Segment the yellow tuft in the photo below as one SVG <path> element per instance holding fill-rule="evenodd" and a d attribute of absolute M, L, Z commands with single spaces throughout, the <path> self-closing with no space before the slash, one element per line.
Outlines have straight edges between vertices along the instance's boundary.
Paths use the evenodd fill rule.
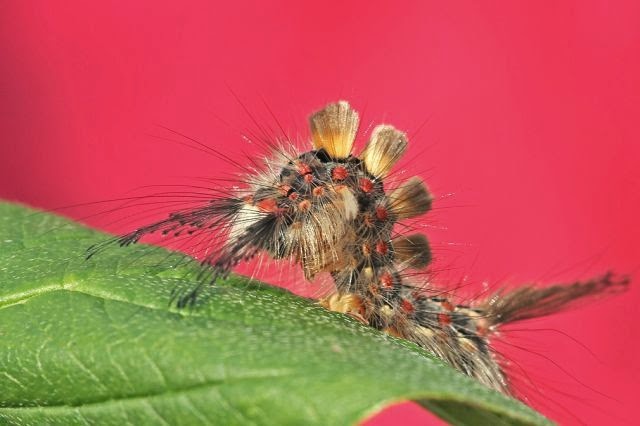
<path fill-rule="evenodd" d="M 324 149 L 331 158 L 337 159 L 346 158 L 350 155 L 358 128 L 359 122 L 359 118 L 357 112 L 352 109 L 347 101 L 340 101 L 336 103 L 329 104 L 323 109 L 313 114 L 309 119 L 313 144 L 315 149 Z"/>
<path fill-rule="evenodd" d="M 384 178 L 390 171 L 395 163 L 399 160 L 406 150 L 407 144 L 407 139 L 404 133 L 389 125 L 379 125 L 374 128 L 370 139 L 360 156 L 369 172 L 374 176 Z"/>

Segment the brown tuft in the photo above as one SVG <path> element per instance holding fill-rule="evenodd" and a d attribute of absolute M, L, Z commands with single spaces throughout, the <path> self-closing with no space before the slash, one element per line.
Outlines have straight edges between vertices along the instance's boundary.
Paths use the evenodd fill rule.
<path fill-rule="evenodd" d="M 399 187 L 392 192 L 389 196 L 389 210 L 396 215 L 398 220 L 410 218 L 426 213 L 431 208 L 432 202 L 432 198 L 423 181 L 418 177 L 414 176 L 405 182 Z"/>
<path fill-rule="evenodd" d="M 416 269 L 421 269 L 426 267 L 431 261 L 431 252 L 427 238 L 422 234 L 413 234 L 415 235 L 397 237 L 392 240 L 392 243 L 395 255 L 395 260 L 399 262 L 405 263 L 410 267 Z"/>
<path fill-rule="evenodd" d="M 514 322 L 549 315 L 569 307 L 577 301 L 586 297 L 595 296 L 610 292 L 625 290 L 629 283 L 629 277 L 617 277 L 610 272 L 601 277 L 585 281 L 580 281 L 567 285 L 555 285 L 541 288 L 530 285 L 518 288 L 511 291 L 506 290 L 500 291 L 479 306 L 483 310 L 490 325 L 496 325 Z"/>

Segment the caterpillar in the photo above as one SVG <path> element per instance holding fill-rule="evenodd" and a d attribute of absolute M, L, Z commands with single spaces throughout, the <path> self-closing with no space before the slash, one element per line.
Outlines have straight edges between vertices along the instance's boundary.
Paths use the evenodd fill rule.
<path fill-rule="evenodd" d="M 458 370 L 494 390 L 511 395 L 513 391 L 501 356 L 491 348 L 491 340 L 503 325 L 551 314 L 569 306 L 579 299 L 625 288 L 630 280 L 610 273 L 589 280 L 545 287 L 527 285 L 511 290 L 502 290 L 468 304 L 460 304 L 454 296 L 440 288 L 430 278 L 431 250 L 427 237 L 419 233 L 407 235 L 396 230 L 398 223 L 425 215 L 432 207 L 434 198 L 421 178 L 412 177 L 395 186 L 390 184 L 394 166 L 407 150 L 407 135 L 391 125 L 381 124 L 374 128 L 366 145 L 359 155 L 353 155 L 354 141 L 359 129 L 359 115 L 345 100 L 327 105 L 310 116 L 311 144 L 309 151 L 300 152 L 291 144 L 272 145 L 273 153 L 265 158 L 263 164 L 253 163 L 241 180 L 246 185 L 222 190 L 203 205 L 173 212 L 166 218 L 88 248 L 87 259 L 113 244 L 128 246 L 151 234 L 178 236 L 185 233 L 204 242 L 206 250 L 200 261 L 202 267 L 197 288 L 176 291 L 173 299 L 179 308 L 193 306 L 203 287 L 225 277 L 240 263 L 263 253 L 274 259 L 289 259 L 302 268 L 306 280 L 311 281 L 319 274 L 327 274 L 333 279 L 334 291 L 318 301 L 327 309 L 347 314 L 378 330 L 414 342 Z M 426 271 L 418 280 L 412 271 Z"/>

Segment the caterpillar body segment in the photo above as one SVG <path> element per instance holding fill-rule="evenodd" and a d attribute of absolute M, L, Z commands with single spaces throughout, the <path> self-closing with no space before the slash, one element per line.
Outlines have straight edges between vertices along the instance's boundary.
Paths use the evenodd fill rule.
<path fill-rule="evenodd" d="M 434 291 L 408 286 L 402 286 L 396 297 L 382 299 L 373 294 L 337 293 L 321 299 L 320 304 L 328 309 L 347 314 L 394 336 L 413 341 L 464 373 L 493 389 L 506 394 L 513 393 L 504 369 L 505 361 L 491 348 L 491 341 L 499 332 L 501 326 L 520 321 L 550 315 L 568 307 L 582 298 L 624 290 L 629 284 L 628 278 L 608 273 L 600 277 L 564 285 L 555 285 L 541 288 L 529 284 L 513 290 L 502 290 L 484 299 L 474 301 L 468 305 L 457 304 L 448 298 L 429 295 Z"/>

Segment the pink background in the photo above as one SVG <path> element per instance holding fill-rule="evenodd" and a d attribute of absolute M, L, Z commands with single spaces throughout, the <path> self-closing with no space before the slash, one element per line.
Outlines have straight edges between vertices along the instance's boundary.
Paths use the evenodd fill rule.
<path fill-rule="evenodd" d="M 466 277 L 472 288 L 485 280 L 493 284 L 568 281 L 601 273 L 609 268 L 638 277 L 640 165 L 640 2 L 348 2 L 343 0 L 316 2 L 192 2 L 188 5 L 120 2 L 4 2 L 0 7 L 0 196 L 45 208 L 118 197 L 142 185 L 183 182 L 181 176 L 219 176 L 233 167 L 208 156 L 153 136 L 173 137 L 157 125 L 171 127 L 240 159 L 243 152 L 257 152 L 237 134 L 257 130 L 228 88 L 232 89 L 259 120 L 274 126 L 262 98 L 289 134 L 306 136 L 306 115 L 328 101 L 346 98 L 363 111 L 363 127 L 384 120 L 408 131 L 413 143 L 404 168 L 424 176 L 439 199 L 425 223 L 434 247 L 440 279 L 458 283 Z M 628 293 L 549 318 L 516 326 L 500 349 L 519 363 L 539 387 L 529 390 L 534 406 L 564 424 L 634 424 L 637 420 L 639 334 L 637 325 L 638 282 Z M 433 420 L 416 405 L 404 404 L 381 413 L 371 424 L 423 424 Z M 118 228 L 98 216 L 84 221 L 115 232 Z M 77 219 L 88 215 L 88 206 L 64 211 Z"/>

